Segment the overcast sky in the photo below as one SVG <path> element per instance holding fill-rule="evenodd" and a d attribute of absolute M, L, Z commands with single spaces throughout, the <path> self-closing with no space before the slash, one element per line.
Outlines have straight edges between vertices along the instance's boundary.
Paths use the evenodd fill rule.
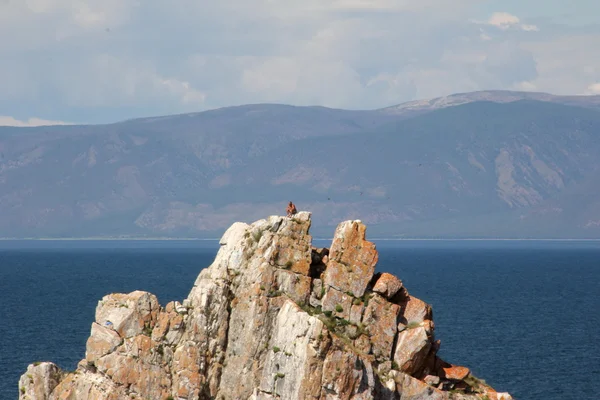
<path fill-rule="evenodd" d="M 557 94 L 600 94 L 600 2 L 596 0 L 191 0 L 0 0 L 0 125 L 39 125 L 49 121 L 85 123 L 113 122 L 136 117 L 188 112 L 247 103 L 271 102 L 357 109 L 373 109 L 412 100 L 485 89 L 541 91 Z"/>

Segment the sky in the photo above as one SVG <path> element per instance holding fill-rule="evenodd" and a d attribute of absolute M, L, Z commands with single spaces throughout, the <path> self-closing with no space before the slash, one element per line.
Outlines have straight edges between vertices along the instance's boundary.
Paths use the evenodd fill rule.
<path fill-rule="evenodd" d="M 0 0 L 0 125 L 28 126 L 68 123 L 109 123 L 131 118 L 201 111 L 220 107 L 252 103 L 280 103 L 354 109 L 374 109 L 409 101 L 471 91 L 497 89 L 549 92 L 555 94 L 600 94 L 600 2 L 594 0 L 313 0 Z"/>

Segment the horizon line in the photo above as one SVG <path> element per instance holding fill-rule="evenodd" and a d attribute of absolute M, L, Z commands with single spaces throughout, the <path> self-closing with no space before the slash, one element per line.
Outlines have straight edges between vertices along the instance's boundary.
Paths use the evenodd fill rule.
<path fill-rule="evenodd" d="M 167 237 L 145 238 L 96 237 L 66 238 L 53 238 L 0 238 L 0 242 L 17 241 L 120 241 L 124 242 L 129 241 L 209 241 L 220 241 L 222 238 L 197 238 L 175 237 L 171 238 Z M 365 238 L 369 241 L 560 241 L 581 241 L 600 242 L 600 238 L 475 238 L 424 238 L 414 237 L 410 238 L 376 237 L 374 238 Z M 312 240 L 327 241 L 331 241 L 335 238 L 312 238 Z"/>

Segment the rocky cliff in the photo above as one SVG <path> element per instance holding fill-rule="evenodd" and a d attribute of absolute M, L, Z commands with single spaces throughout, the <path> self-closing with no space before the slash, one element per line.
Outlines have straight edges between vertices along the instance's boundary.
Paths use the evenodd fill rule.
<path fill-rule="evenodd" d="M 65 372 L 51 362 L 31 364 L 19 380 L 20 399 L 27 400 L 200 399 L 417 399 L 508 400 L 511 395 L 499 393 L 471 374 L 468 368 L 447 363 L 436 355 L 441 342 L 435 339 L 431 307 L 408 293 L 401 280 L 387 273 L 374 274 L 378 256 L 375 245 L 365 239 L 366 227 L 359 221 L 345 221 L 338 226 L 330 248 L 313 249 L 310 236 L 311 214 L 303 211 L 292 218 L 275 216 L 250 224 L 236 223 L 227 230 L 220 241 L 221 247 L 212 265 L 200 273 L 187 299 L 161 307 L 154 295 L 143 291 L 105 296 L 98 304 L 85 355 L 74 372 Z"/>

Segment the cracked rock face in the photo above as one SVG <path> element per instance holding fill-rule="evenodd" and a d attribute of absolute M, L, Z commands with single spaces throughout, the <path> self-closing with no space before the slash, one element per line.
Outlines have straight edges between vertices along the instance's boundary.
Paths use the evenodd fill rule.
<path fill-rule="evenodd" d="M 66 373 L 50 362 L 30 365 L 19 381 L 20 399 L 40 400 L 193 399 L 373 399 L 414 400 L 418 399 L 509 400 L 511 395 L 497 392 L 470 374 L 468 368 L 447 363 L 438 357 L 439 341 L 435 340 L 431 306 L 411 296 L 398 278 L 386 273 L 374 277 L 378 254 L 374 244 L 366 240 L 366 227 L 359 221 L 343 221 L 336 230 L 331 249 L 313 249 L 310 233 L 311 214 L 301 211 L 292 218 L 275 216 L 251 224 L 235 223 L 224 233 L 214 262 L 200 273 L 188 297 L 181 302 L 171 302 L 161 308 L 154 295 L 143 291 L 107 295 L 99 302 L 84 357 L 74 372 Z"/>
<path fill-rule="evenodd" d="M 368 284 L 372 279 L 378 258 L 378 253 L 375 248 L 374 244 L 365 240 L 366 226 L 359 221 L 347 221 L 342 223 L 337 227 L 329 254 L 329 260 L 324 274 L 324 284 L 332 287 L 342 292 L 348 292 L 357 297 L 363 296 Z"/>

